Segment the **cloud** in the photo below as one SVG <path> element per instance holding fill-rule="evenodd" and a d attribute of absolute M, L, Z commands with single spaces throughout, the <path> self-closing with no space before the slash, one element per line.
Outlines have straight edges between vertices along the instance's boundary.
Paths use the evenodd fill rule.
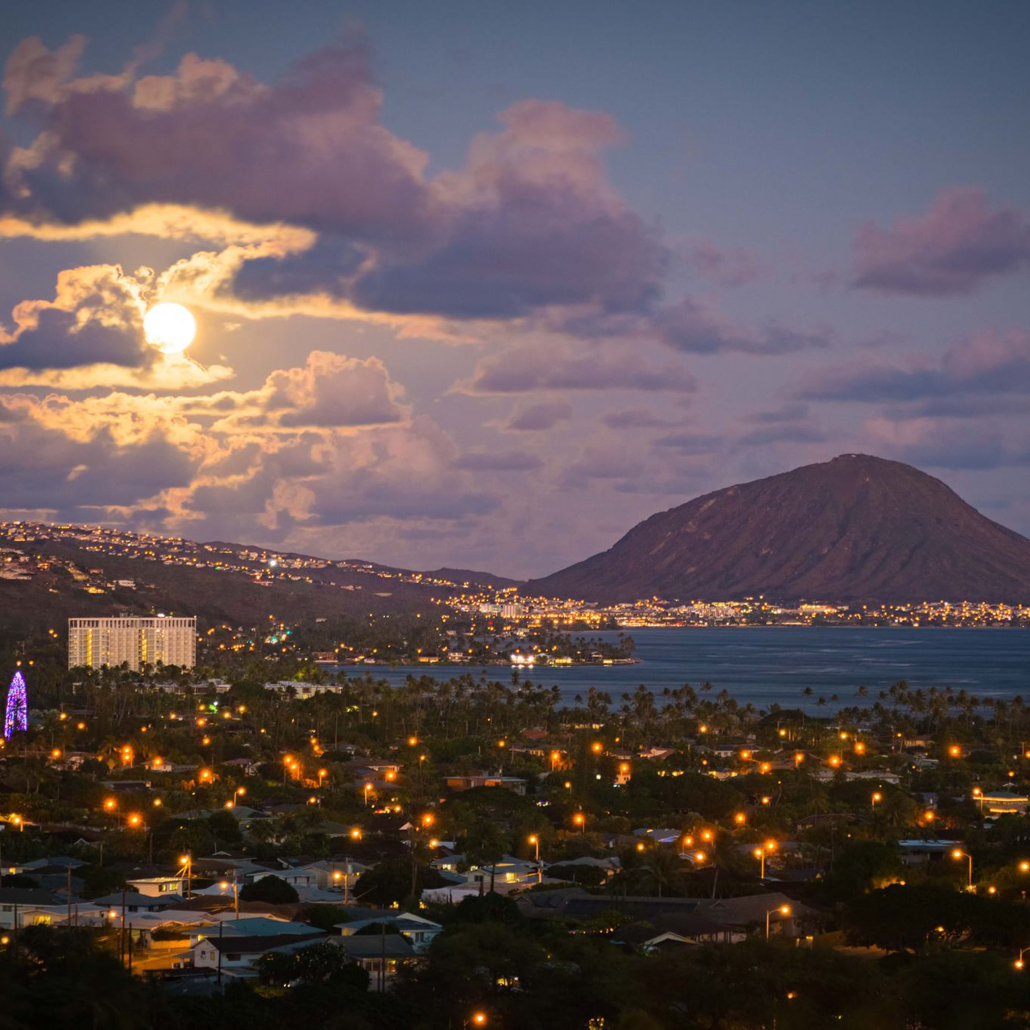
<path fill-rule="evenodd" d="M 104 88 L 40 87 L 34 96 L 46 105 L 43 130 L 30 147 L 14 151 L 7 167 L 23 214 L 45 214 L 65 222 L 107 218 L 146 203 L 183 204 L 228 211 L 249 222 L 279 222 L 345 233 L 355 239 L 410 243 L 421 236 L 427 227 L 427 195 L 422 175 L 427 155 L 378 124 L 382 95 L 372 83 L 367 46 L 360 40 L 319 50 L 295 63 L 276 84 L 264 85 L 225 62 L 186 54 L 173 75 L 109 81 Z M 35 52 L 37 65 L 46 56 Z"/>
<path fill-rule="evenodd" d="M 962 470 L 979 471 L 1030 465 L 1030 444 L 1019 428 L 986 422 L 971 429 L 968 424 L 958 424 L 948 419 L 929 417 L 917 417 L 909 419 L 895 419 L 877 417 L 866 422 L 866 429 L 880 450 L 899 460 L 919 466 Z"/>
<path fill-rule="evenodd" d="M 139 505 L 169 489 L 187 486 L 203 458 L 199 451 L 191 447 L 183 432 L 173 432 L 167 423 L 132 414 L 132 400 L 104 413 L 98 404 L 90 412 L 80 404 L 58 397 L 40 398 L 24 395 L 0 397 L 0 476 L 4 483 L 4 506 L 8 509 L 44 509 L 68 518 L 89 519 L 92 509 Z"/>
<path fill-rule="evenodd" d="M 661 427 L 668 426 L 668 421 L 655 415 L 646 409 L 637 408 L 606 413 L 601 420 L 606 427 L 618 430 Z"/>
<path fill-rule="evenodd" d="M 803 399 L 866 402 L 904 402 L 969 395 L 1021 394 L 1030 392 L 1030 334 L 1023 330 L 1012 330 L 1006 333 L 987 331 L 959 340 L 950 346 L 938 364 L 926 358 L 912 361 L 906 365 L 868 362 L 854 363 L 813 373 L 803 378 L 796 394 Z"/>
<path fill-rule="evenodd" d="M 313 495 L 308 516 L 319 523 L 336 524 L 385 517 L 404 520 L 451 520 L 490 513 L 500 505 L 499 497 L 476 488 L 467 474 L 454 468 L 458 455 L 454 441 L 428 416 L 418 416 L 407 426 L 333 439 L 326 453 L 327 473 L 309 485 Z"/>
<path fill-rule="evenodd" d="M 378 358 L 372 357 L 362 360 L 322 351 L 314 351 L 309 354 L 305 367 L 276 371 L 269 376 L 266 384 L 271 393 L 266 402 L 266 409 L 272 412 L 281 412 L 278 424 L 288 427 L 306 426 L 347 427 L 390 424 L 401 421 L 407 412 L 397 402 L 402 389 L 391 381 L 388 371 Z"/>
<path fill-rule="evenodd" d="M 35 371 L 46 369 L 68 369 L 97 364 L 104 364 L 134 368 L 147 366 L 155 360 L 157 351 L 145 343 L 142 332 L 143 300 L 139 283 L 115 265 L 98 265 L 61 271 L 58 276 L 55 300 L 22 301 L 14 310 L 15 329 L 11 334 L 0 333 L 0 369 L 20 368 Z"/>
<path fill-rule="evenodd" d="M 734 288 L 748 284 L 767 275 L 769 271 L 753 251 L 742 248 L 723 248 L 709 238 L 692 242 L 687 248 L 686 261 L 688 268 L 700 277 L 711 280 L 722 286 Z"/>
<path fill-rule="evenodd" d="M 721 447 L 725 441 L 721 437 L 711 434 L 696 432 L 680 432 L 658 438 L 655 442 L 655 447 L 665 449 L 673 450 L 682 455 L 703 455 Z"/>
<path fill-rule="evenodd" d="M 869 222 L 860 228 L 853 246 L 854 266 L 852 285 L 861 288 L 899 294 L 931 296 L 950 296 L 972 293 L 993 277 L 1013 273 L 1030 266 L 1030 224 L 1025 213 L 1012 208 L 991 209 L 981 188 L 970 187 L 941 190 L 925 216 L 897 218 L 892 228 L 884 230 Z"/>
<path fill-rule="evenodd" d="M 782 422 L 763 425 L 744 433 L 737 438 L 736 442 L 746 446 L 756 446 L 774 443 L 822 443 L 827 439 L 826 434 L 817 427 L 803 423 Z"/>
<path fill-rule="evenodd" d="M 469 471 L 498 472 L 512 472 L 536 470 L 542 467 L 543 463 L 539 457 L 522 451 L 508 450 L 510 451 L 474 451 L 465 453 L 455 460 L 452 467 Z"/>
<path fill-rule="evenodd" d="M 112 226 L 182 233 L 186 227 L 159 212 L 184 206 L 201 209 L 201 224 L 215 212 L 235 223 L 297 226 L 320 233 L 319 243 L 247 255 L 236 271 L 238 294 L 251 300 L 318 292 L 367 310 L 404 315 L 509 318 L 553 305 L 592 304 L 609 311 L 642 310 L 658 298 L 668 255 L 653 230 L 623 204 L 608 183 L 600 160 L 603 149 L 621 141 L 619 128 L 607 113 L 575 110 L 555 101 L 525 100 L 501 113 L 502 130 L 474 138 L 464 168 L 426 178 L 427 154 L 380 126 L 381 92 L 373 83 L 368 48 L 362 39 L 325 48 L 296 62 L 282 79 L 267 86 L 224 61 L 187 54 L 172 75 L 138 77 L 122 74 L 88 82 L 70 78 L 82 50 L 81 40 L 51 53 L 38 40 L 19 46 L 9 65 L 9 99 L 18 104 L 29 91 L 41 109 L 41 130 L 31 145 L 14 149 L 5 168 L 12 199 L 0 231 L 54 235 L 56 226 Z"/>
<path fill-rule="evenodd" d="M 569 419 L 573 413 L 571 403 L 564 401 L 552 401 L 532 404 L 518 407 L 509 418 L 504 428 L 513 431 L 545 431 L 553 428 L 560 423 Z"/>
<path fill-rule="evenodd" d="M 480 361 L 474 369 L 471 380 L 461 387 L 466 393 L 503 394 L 527 392 L 538 390 L 604 390 L 617 389 L 690 393 L 696 389 L 696 380 L 683 368 L 677 365 L 652 368 L 645 366 L 633 354 L 596 349 L 587 353 L 578 353 L 569 349 L 529 345 L 509 349 Z"/>
<path fill-rule="evenodd" d="M 760 331 L 736 327 L 716 313 L 691 299 L 685 299 L 677 304 L 658 311 L 652 321 L 662 341 L 677 350 L 701 354 L 734 351 L 762 355 L 775 355 L 810 349 L 820 349 L 829 346 L 832 334 L 825 328 L 810 332 L 801 331 L 774 324 Z"/>

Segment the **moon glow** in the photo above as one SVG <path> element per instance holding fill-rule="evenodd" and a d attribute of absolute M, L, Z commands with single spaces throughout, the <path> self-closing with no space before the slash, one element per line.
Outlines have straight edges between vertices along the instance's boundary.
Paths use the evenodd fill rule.
<path fill-rule="evenodd" d="M 196 332 L 196 322 L 191 312 L 185 306 L 172 302 L 161 302 L 150 308 L 144 316 L 143 325 L 146 342 L 157 347 L 165 354 L 177 354 L 183 352 L 194 339 Z"/>

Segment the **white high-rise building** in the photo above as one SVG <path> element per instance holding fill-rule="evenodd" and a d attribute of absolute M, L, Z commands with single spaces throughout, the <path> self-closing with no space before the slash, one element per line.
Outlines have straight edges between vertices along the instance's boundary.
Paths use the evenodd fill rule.
<path fill-rule="evenodd" d="M 150 617 L 69 618 L 68 657 L 69 668 L 80 666 L 96 668 L 103 666 L 114 667 L 127 662 L 130 670 L 138 671 L 146 665 L 155 666 L 159 663 L 189 668 L 196 664 L 196 617 Z"/>

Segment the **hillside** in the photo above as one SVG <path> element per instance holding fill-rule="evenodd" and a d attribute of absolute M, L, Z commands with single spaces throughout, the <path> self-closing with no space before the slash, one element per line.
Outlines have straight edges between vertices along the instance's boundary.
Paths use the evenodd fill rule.
<path fill-rule="evenodd" d="M 461 591 L 466 581 L 491 585 L 495 577 L 462 571 L 459 578 L 392 568 L 360 560 L 333 560 L 227 542 L 198 543 L 181 539 L 147 536 L 126 531 L 32 523 L 1 523 L 0 528 L 0 611 L 5 632 L 62 625 L 68 617 L 163 612 L 196 614 L 206 626 L 224 622 L 238 626 L 264 625 L 270 616 L 295 621 L 385 613 L 428 611 L 433 600 Z"/>
<path fill-rule="evenodd" d="M 730 599 L 762 594 L 781 599 L 911 601 L 927 599 L 1023 601 L 1030 599 L 1030 540 L 984 517 L 942 482 L 908 465 L 865 455 L 850 454 L 767 478 L 719 490 L 655 515 L 633 528 L 610 549 L 551 575 L 523 585 L 526 594 L 582 598 L 604 602 L 627 601 L 644 597 Z"/>

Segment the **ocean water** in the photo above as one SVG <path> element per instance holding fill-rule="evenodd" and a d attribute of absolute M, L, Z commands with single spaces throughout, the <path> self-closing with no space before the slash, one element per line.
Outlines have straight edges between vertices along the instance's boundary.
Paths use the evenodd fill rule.
<path fill-rule="evenodd" d="M 980 697 L 1011 698 L 1019 695 L 1030 702 L 1030 629 L 893 629 L 797 627 L 742 628 L 669 628 L 627 630 L 636 642 L 636 665 L 545 667 L 522 673 L 522 678 L 549 687 L 557 684 L 566 702 L 594 687 L 608 692 L 617 706 L 621 694 L 631 692 L 642 683 L 656 693 L 688 682 L 697 692 L 706 679 L 713 685 L 713 695 L 725 687 L 737 701 L 765 709 L 774 702 L 784 707 L 801 707 L 815 714 L 846 705 L 873 704 L 879 692 L 904 679 L 914 688 L 951 687 Z M 344 667 L 350 675 L 370 674 L 400 684 L 409 675 L 431 675 L 442 680 L 468 672 L 478 676 L 482 667 L 471 665 L 462 667 Z M 491 666 L 485 670 L 489 678 L 507 681 L 512 673 L 507 667 Z M 868 697 L 857 694 L 864 687 Z M 616 634 L 598 634 L 613 639 Z"/>

